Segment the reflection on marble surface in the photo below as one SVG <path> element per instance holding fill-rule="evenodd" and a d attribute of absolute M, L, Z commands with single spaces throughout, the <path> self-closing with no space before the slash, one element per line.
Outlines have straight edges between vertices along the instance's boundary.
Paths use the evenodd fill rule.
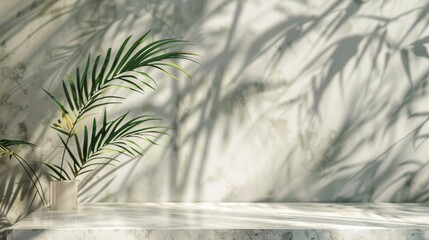
<path fill-rule="evenodd" d="M 97 203 L 95 204 L 82 204 L 77 211 L 52 211 L 45 209 L 40 209 L 12 226 L 8 239 L 306 239 L 310 240 L 327 239 L 429 239 L 429 209 L 427 205 L 409 204 L 311 204 L 297 203 L 293 204 L 267 203 Z"/>

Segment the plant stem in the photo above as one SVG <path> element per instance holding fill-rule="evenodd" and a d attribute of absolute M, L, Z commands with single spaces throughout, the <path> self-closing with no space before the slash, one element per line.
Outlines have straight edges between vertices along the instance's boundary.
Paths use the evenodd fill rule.
<path fill-rule="evenodd" d="M 66 146 L 64 146 L 64 148 L 62 156 L 60 168 L 61 168 L 60 175 L 59 177 L 64 180 L 66 180 L 66 178 L 62 176 L 62 172 L 64 171 L 63 166 L 65 156 L 66 148 L 68 145 L 68 143 L 70 139 L 70 135 L 73 131 L 74 129 L 75 123 L 73 123 L 73 126 L 70 131 L 66 140 Z M 69 180 L 71 180 L 70 178 Z"/>
<path fill-rule="evenodd" d="M 73 135 L 75 136 L 76 147 L 78 152 L 79 157 L 82 163 L 82 167 L 85 162 L 83 158 L 83 157 L 82 153 L 79 139 L 77 135 L 78 134 Z M 77 177 L 77 173 L 74 174 L 75 178 Z"/>

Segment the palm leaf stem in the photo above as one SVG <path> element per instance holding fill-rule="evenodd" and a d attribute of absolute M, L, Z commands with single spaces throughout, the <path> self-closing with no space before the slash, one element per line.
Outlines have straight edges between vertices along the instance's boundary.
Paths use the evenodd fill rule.
<path fill-rule="evenodd" d="M 79 158 L 82 164 L 85 162 L 84 157 L 83 159 L 83 155 L 82 153 L 79 139 L 77 135 L 74 135 L 75 137 L 76 146 L 78 153 Z"/>
<path fill-rule="evenodd" d="M 65 156 L 66 151 L 68 144 L 68 143 L 70 139 L 72 131 L 73 133 L 74 127 L 74 123 L 73 126 L 70 131 L 65 142 L 65 146 L 63 151 L 62 156 L 60 167 L 61 168 L 59 177 L 60 175 L 61 180 L 67 180 L 63 177 L 62 172 L 64 171 L 63 167 Z M 71 180 L 70 178 L 69 180 Z"/>

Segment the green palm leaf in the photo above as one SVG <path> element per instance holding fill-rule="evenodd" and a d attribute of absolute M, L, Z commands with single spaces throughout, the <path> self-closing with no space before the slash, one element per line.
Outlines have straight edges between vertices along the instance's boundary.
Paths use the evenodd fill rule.
<path fill-rule="evenodd" d="M 87 169 L 88 165 L 93 166 L 101 164 L 100 159 L 110 160 L 110 154 L 118 153 L 133 157 L 143 154 L 144 151 L 139 141 L 154 138 L 152 134 L 154 133 L 163 135 L 165 132 L 165 128 L 161 126 L 148 126 L 149 123 L 161 120 L 151 115 L 144 115 L 129 119 L 127 119 L 127 113 L 120 116 L 110 121 L 107 120 L 106 111 L 103 115 L 103 119 L 101 127 L 97 127 L 97 123 L 96 118 L 93 119 L 90 134 L 86 125 L 84 129 L 83 143 L 80 149 L 83 161 L 79 161 L 77 156 L 72 151 L 64 139 L 60 138 L 62 143 L 65 148 L 68 155 L 71 159 L 68 171 L 58 171 L 62 167 L 55 165 L 49 166 L 53 172 L 52 176 L 56 179 L 72 179 L 83 174 L 82 170 Z"/>
<path fill-rule="evenodd" d="M 8 155 L 10 159 L 15 159 L 19 163 L 26 173 L 30 179 L 37 193 L 41 199 L 42 203 L 45 204 L 47 203 L 43 190 L 42 186 L 38 177 L 35 170 L 31 166 L 25 159 L 13 151 L 10 147 L 20 146 L 22 145 L 24 146 L 35 147 L 35 145 L 29 142 L 24 141 L 20 140 L 0 139 L 0 157 L 4 155 Z"/>
<path fill-rule="evenodd" d="M 65 139 L 59 135 L 64 148 L 60 166 L 50 165 L 51 172 L 54 178 L 61 179 L 72 179 L 83 173 L 82 168 L 86 173 L 88 164 L 96 167 L 100 161 L 99 157 L 104 156 L 108 159 L 107 153 L 118 153 L 133 157 L 142 153 L 143 148 L 138 144 L 141 140 L 153 143 L 153 134 L 165 134 L 164 128 L 157 126 L 147 126 L 147 124 L 159 119 L 152 116 L 139 116 L 128 120 L 127 113 L 109 121 L 105 109 L 102 118 L 102 122 L 98 123 L 97 118 L 93 118 L 90 124 L 84 124 L 84 120 L 101 109 L 114 105 L 121 104 L 125 97 L 111 92 L 112 88 L 121 88 L 133 92 L 144 93 L 148 89 L 156 90 L 156 81 L 148 74 L 147 69 L 157 69 L 175 79 L 179 79 L 168 70 L 170 69 L 176 70 L 190 77 L 184 69 L 170 60 L 179 59 L 194 61 L 194 53 L 173 50 L 177 48 L 189 45 L 186 41 L 174 39 L 162 39 L 145 45 L 149 31 L 130 44 L 132 36 L 127 37 L 122 43 L 115 55 L 110 47 L 105 56 L 99 55 L 92 61 L 89 54 L 82 72 L 78 66 L 73 77 L 62 82 L 62 88 L 66 102 L 64 105 L 52 94 L 45 90 L 48 95 L 60 109 L 63 117 L 51 127 L 63 135 L 67 135 Z M 64 169 L 64 160 L 68 166 L 68 174 Z M 73 136 L 76 141 L 73 147 L 70 140 Z M 83 133 L 78 133 L 78 129 L 83 129 Z"/>

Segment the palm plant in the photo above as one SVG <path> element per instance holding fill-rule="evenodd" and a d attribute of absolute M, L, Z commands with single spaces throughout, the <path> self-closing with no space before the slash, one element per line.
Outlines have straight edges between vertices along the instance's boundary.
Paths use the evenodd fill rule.
<path fill-rule="evenodd" d="M 67 104 L 62 104 L 54 95 L 44 90 L 59 108 L 62 117 L 50 127 L 56 130 L 60 139 L 63 149 L 60 165 L 52 163 L 44 163 L 50 170 L 50 176 L 57 180 L 74 180 L 79 176 L 92 171 L 101 166 L 117 161 L 111 154 L 119 154 L 134 157 L 143 154 L 143 149 L 139 144 L 143 141 L 147 141 L 151 144 L 155 144 L 153 139 L 155 135 L 165 134 L 165 128 L 160 126 L 148 125 L 160 119 L 151 115 L 140 115 L 136 117 L 130 118 L 125 114 L 110 120 L 107 115 L 107 107 L 121 103 L 126 98 L 118 92 L 114 93 L 111 89 L 118 88 L 140 93 L 144 93 L 148 89 L 156 90 L 156 82 L 149 74 L 146 69 L 151 68 L 159 70 L 172 78 L 179 79 L 168 71 L 168 69 L 175 69 L 189 76 L 184 69 L 170 61 L 181 59 L 195 62 L 193 53 L 175 50 L 175 48 L 187 45 L 186 41 L 174 39 L 164 39 L 143 45 L 149 33 L 148 31 L 128 47 L 127 46 L 132 36 L 126 37 L 113 59 L 112 48 L 108 49 L 103 61 L 101 56 L 97 56 L 93 63 L 89 54 L 82 72 L 78 66 L 75 72 L 75 77 L 62 80 L 62 88 Z M 99 118 L 94 117 L 99 111 L 103 112 Z"/>
<path fill-rule="evenodd" d="M 42 186 L 36 172 L 26 160 L 14 151 L 12 149 L 13 147 L 22 146 L 22 145 L 31 147 L 35 147 L 35 145 L 29 142 L 19 140 L 1 139 L 0 140 L 0 157 L 4 156 L 5 155 L 9 157 L 9 159 L 15 159 L 19 163 L 26 173 L 27 174 L 36 190 L 37 193 L 41 199 L 43 204 L 47 203 L 46 202 L 46 198 L 45 198 Z M 40 192 L 39 190 L 40 187 Z"/>

